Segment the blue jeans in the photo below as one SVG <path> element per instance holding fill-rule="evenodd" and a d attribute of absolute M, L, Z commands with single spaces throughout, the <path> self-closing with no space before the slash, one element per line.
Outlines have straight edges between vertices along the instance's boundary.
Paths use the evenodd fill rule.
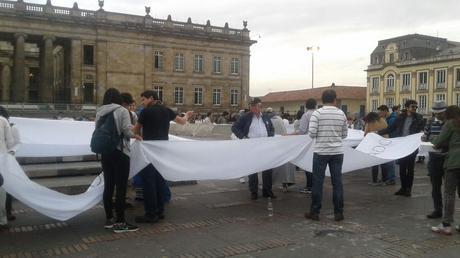
<path fill-rule="evenodd" d="M 142 179 L 144 190 L 143 189 L 144 197 L 144 204 L 145 216 L 152 217 L 163 215 L 164 211 L 164 186 L 163 186 L 166 182 L 156 168 L 151 164 L 150 164 L 138 173 Z"/>
<path fill-rule="evenodd" d="M 394 181 L 396 180 L 395 171 L 395 161 L 391 161 L 383 164 L 381 164 L 382 171 L 385 171 L 386 173 L 386 181 Z"/>
<path fill-rule="evenodd" d="M 313 214 L 319 214 L 322 206 L 322 198 L 323 186 L 326 168 L 329 164 L 329 168 L 331 176 L 331 180 L 333 188 L 333 194 L 334 214 L 343 214 L 344 200 L 342 180 L 342 174 L 343 154 L 331 155 L 321 155 L 314 152 L 313 161 L 313 178 L 312 197 L 312 201 L 310 211 Z"/>

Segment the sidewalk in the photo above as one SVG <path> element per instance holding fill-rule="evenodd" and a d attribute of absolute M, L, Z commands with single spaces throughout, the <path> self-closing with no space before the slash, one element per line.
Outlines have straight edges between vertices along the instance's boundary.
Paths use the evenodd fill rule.
<path fill-rule="evenodd" d="M 430 226 L 438 224 L 441 220 L 429 220 L 424 216 L 432 211 L 431 188 L 424 164 L 416 164 L 416 175 L 412 198 L 402 197 L 392 195 L 399 187 L 399 183 L 395 186 L 368 186 L 371 176 L 370 169 L 344 174 L 345 204 L 345 221 L 337 222 L 333 221 L 332 192 L 329 179 L 325 181 L 321 219 L 318 223 L 304 219 L 303 214 L 309 209 L 310 195 L 298 193 L 297 189 L 303 186 L 305 178 L 302 172 L 297 173 L 297 184 L 287 193 L 282 193 L 278 186 L 274 186 L 274 191 L 278 198 L 273 201 L 274 217 L 268 218 L 267 199 L 250 200 L 246 184 L 240 184 L 238 179 L 219 181 L 199 181 L 198 184 L 172 187 L 173 198 L 166 210 L 166 219 L 157 224 L 145 225 L 141 224 L 138 232 L 123 234 L 115 234 L 102 228 L 105 218 L 101 204 L 66 222 L 59 222 L 41 215 L 17 202 L 14 203 L 16 219 L 8 232 L 0 232 L 0 257 L 34 257 L 51 256 L 74 257 L 223 257 L 227 256 L 246 257 L 458 257 L 460 252 L 460 233 L 455 233 L 450 237 L 436 235 L 430 232 Z M 135 209 L 127 211 L 128 221 L 134 222 L 134 216 L 142 214 L 143 204 L 135 201 Z M 460 220 L 457 204 L 456 222 Z"/>

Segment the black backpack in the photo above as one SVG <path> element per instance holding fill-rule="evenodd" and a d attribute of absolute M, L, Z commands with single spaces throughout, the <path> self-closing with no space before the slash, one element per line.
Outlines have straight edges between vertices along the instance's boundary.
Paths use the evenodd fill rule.
<path fill-rule="evenodd" d="M 123 146 L 123 136 L 118 133 L 115 121 L 114 114 L 115 110 L 101 117 L 96 124 L 96 127 L 92 135 L 90 146 L 91 147 L 91 151 L 97 154 L 108 154 L 116 150 L 119 145 Z"/>

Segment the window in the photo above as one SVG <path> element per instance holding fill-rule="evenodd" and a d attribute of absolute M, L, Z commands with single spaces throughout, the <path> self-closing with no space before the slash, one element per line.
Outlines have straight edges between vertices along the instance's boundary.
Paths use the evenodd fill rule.
<path fill-rule="evenodd" d="M 419 95 L 418 104 L 419 112 L 422 114 L 426 114 L 427 112 L 427 95 Z"/>
<path fill-rule="evenodd" d="M 180 53 L 177 53 L 175 56 L 175 71 L 184 71 L 184 64 L 185 60 L 184 58 L 184 54 Z"/>
<path fill-rule="evenodd" d="M 161 86 L 154 86 L 153 90 L 157 93 L 160 101 L 163 101 L 163 87 Z"/>
<path fill-rule="evenodd" d="M 436 94 L 435 97 L 435 101 L 446 101 L 446 94 Z"/>
<path fill-rule="evenodd" d="M 401 107 L 404 107 L 405 103 L 411 98 L 408 97 L 403 97 L 401 100 L 401 104 L 400 102 Z"/>
<path fill-rule="evenodd" d="M 194 72 L 201 72 L 199 73 L 203 72 L 204 62 L 203 55 L 195 55 L 194 58 Z"/>
<path fill-rule="evenodd" d="M 460 108 L 460 93 L 458 93 L 456 94 L 456 98 L 457 106 L 459 106 Z"/>
<path fill-rule="evenodd" d="M 83 48 L 83 59 L 84 65 L 94 65 L 94 46 L 92 45 L 84 45 Z"/>
<path fill-rule="evenodd" d="M 379 63 L 379 59 L 377 55 L 375 58 L 374 56 L 374 64 L 378 64 Z"/>
<path fill-rule="evenodd" d="M 202 105 L 203 103 L 203 88 L 195 88 L 194 91 L 194 104 L 197 105 Z"/>
<path fill-rule="evenodd" d="M 393 92 L 394 90 L 394 75 L 390 74 L 391 75 L 388 75 L 387 79 L 386 92 Z"/>
<path fill-rule="evenodd" d="M 404 54 L 404 60 L 409 60 L 409 54 L 410 53 L 406 52 Z"/>
<path fill-rule="evenodd" d="M 238 105 L 239 100 L 238 102 L 239 93 L 238 89 L 231 89 L 230 94 L 230 103 L 233 107 L 234 106 Z"/>
<path fill-rule="evenodd" d="M 406 74 L 402 74 L 401 85 L 401 90 L 404 91 L 409 91 L 411 87 L 411 74 L 409 73 L 404 73 Z"/>
<path fill-rule="evenodd" d="M 239 74 L 240 72 L 240 62 L 238 58 L 232 58 L 231 63 L 231 74 Z"/>
<path fill-rule="evenodd" d="M 154 62 L 155 60 L 154 67 L 155 69 L 161 71 L 163 70 L 163 52 L 157 51 L 154 52 L 155 58 Z"/>
<path fill-rule="evenodd" d="M 440 89 L 441 88 L 445 88 L 446 76 L 446 70 L 437 70 L 436 73 L 436 88 Z"/>
<path fill-rule="evenodd" d="M 221 105 L 221 89 L 213 89 L 212 92 L 212 97 L 213 105 Z"/>
<path fill-rule="evenodd" d="M 174 94 L 174 101 L 176 105 L 182 105 L 184 101 L 184 91 L 183 87 L 175 87 Z"/>
<path fill-rule="evenodd" d="M 378 101 L 377 99 L 373 99 L 371 102 L 371 107 L 372 111 L 377 111 L 377 109 L 379 105 L 378 106 Z"/>
<path fill-rule="evenodd" d="M 460 68 L 456 69 L 456 80 L 455 87 L 460 87 Z"/>
<path fill-rule="evenodd" d="M 374 93 L 379 93 L 379 86 L 380 78 L 378 77 L 372 77 L 372 85 L 371 92 Z"/>
<path fill-rule="evenodd" d="M 426 72 L 419 72 L 418 75 L 418 89 L 421 90 L 425 90 L 429 89 L 427 87 L 427 77 L 428 73 Z"/>
<path fill-rule="evenodd" d="M 221 74 L 219 73 L 221 73 L 221 57 L 219 56 L 214 56 L 213 61 L 213 73 Z"/>
<path fill-rule="evenodd" d="M 390 97 L 385 99 L 387 100 L 385 101 L 387 106 L 390 108 L 394 106 L 394 97 Z"/>

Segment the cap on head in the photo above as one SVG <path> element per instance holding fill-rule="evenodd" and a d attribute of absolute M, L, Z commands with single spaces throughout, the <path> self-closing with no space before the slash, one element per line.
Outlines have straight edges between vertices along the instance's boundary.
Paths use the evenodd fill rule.
<path fill-rule="evenodd" d="M 262 103 L 261 99 L 257 97 L 253 97 L 255 98 L 251 98 L 250 103 L 250 105 L 255 105 L 261 103 Z"/>

